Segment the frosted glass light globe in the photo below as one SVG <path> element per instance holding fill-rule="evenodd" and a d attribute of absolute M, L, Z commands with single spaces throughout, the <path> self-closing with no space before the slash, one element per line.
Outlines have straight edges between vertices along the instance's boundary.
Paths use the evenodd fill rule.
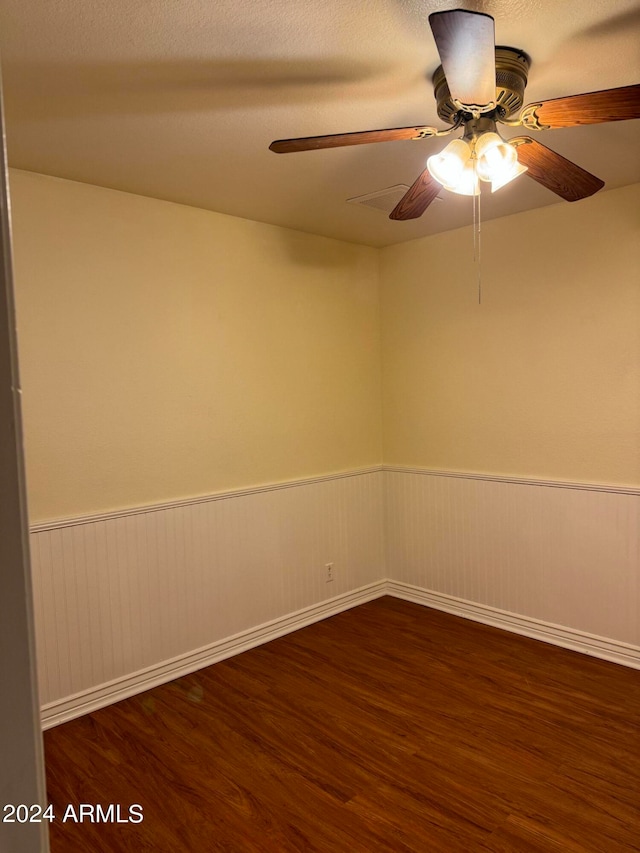
<path fill-rule="evenodd" d="M 456 139 L 451 142 L 438 154 L 431 156 L 427 162 L 427 167 L 433 178 L 448 188 L 455 185 L 460 178 L 465 167 L 471 155 L 471 148 L 463 139 Z"/>
<path fill-rule="evenodd" d="M 517 154 L 515 148 L 503 140 L 497 133 L 487 132 L 478 138 L 475 144 L 475 151 L 477 163 L 477 172 L 480 179 L 490 182 L 499 182 L 506 176 L 512 173 L 517 162 Z"/>

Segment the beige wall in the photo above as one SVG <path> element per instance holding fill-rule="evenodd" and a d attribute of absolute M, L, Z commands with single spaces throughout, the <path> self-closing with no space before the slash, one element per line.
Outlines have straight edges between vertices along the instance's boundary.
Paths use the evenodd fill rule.
<path fill-rule="evenodd" d="M 14 170 L 11 175 L 19 332 L 31 522 L 88 513 L 381 464 L 379 315 L 376 250 L 161 201 Z"/>
<path fill-rule="evenodd" d="M 564 203 L 482 224 L 483 306 L 478 306 L 470 227 L 379 251 L 178 205 L 14 170 L 12 180 L 16 274 L 31 521 L 78 515 L 379 464 L 383 459 L 380 423 L 380 333 L 382 329 L 384 460 L 387 464 L 628 485 L 640 484 L 640 294 L 639 185 L 610 191 L 573 205 Z"/>
<path fill-rule="evenodd" d="M 384 461 L 388 464 L 555 479 L 640 485 L 640 184 L 606 192 L 575 204 L 563 203 L 482 224 L 481 260 L 483 304 L 478 306 L 472 230 L 467 228 L 384 249 L 381 253 L 381 315 L 383 319 L 383 409 Z"/>

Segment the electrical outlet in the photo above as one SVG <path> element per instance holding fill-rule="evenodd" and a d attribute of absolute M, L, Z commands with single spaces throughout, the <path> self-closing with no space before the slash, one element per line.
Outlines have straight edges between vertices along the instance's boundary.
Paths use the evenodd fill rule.
<path fill-rule="evenodd" d="M 326 583 L 334 581 L 334 563 L 326 563 L 325 566 L 326 575 L 325 576 Z"/>

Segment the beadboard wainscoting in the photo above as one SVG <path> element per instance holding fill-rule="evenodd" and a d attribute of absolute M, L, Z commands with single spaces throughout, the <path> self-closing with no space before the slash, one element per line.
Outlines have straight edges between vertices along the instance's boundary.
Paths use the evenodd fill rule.
<path fill-rule="evenodd" d="M 31 537 L 38 662 L 43 725 L 45 729 L 207 665 L 374 598 L 388 594 L 640 669 L 640 490 L 390 467 L 390 466 L 34 526 Z M 325 581 L 325 563 L 334 563 L 334 581 Z"/>
<path fill-rule="evenodd" d="M 102 515 L 33 526 L 31 539 L 38 663 L 43 724 L 46 728 L 194 670 L 382 594 L 385 583 L 383 531 L 383 474 L 380 468 Z M 326 583 L 325 563 L 334 563 L 334 581 Z"/>
<path fill-rule="evenodd" d="M 615 487 L 551 482 L 391 467 L 385 468 L 386 558 L 390 594 L 640 669 L 640 490 Z"/>

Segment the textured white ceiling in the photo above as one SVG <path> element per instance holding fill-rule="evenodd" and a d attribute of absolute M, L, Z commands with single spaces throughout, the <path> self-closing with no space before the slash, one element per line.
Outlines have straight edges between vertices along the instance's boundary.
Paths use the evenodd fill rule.
<path fill-rule="evenodd" d="M 470 223 L 471 200 L 446 193 L 419 221 L 392 222 L 380 211 L 345 203 L 347 199 L 401 183 L 411 184 L 431 152 L 443 146 L 444 140 L 407 141 L 283 155 L 267 151 L 272 139 L 422 124 L 443 125 L 437 118 L 430 77 L 439 62 L 428 23 L 431 11 L 461 7 L 490 13 L 496 18 L 496 42 L 524 49 L 533 58 L 525 102 L 640 82 L 640 7 L 637 0 L 500 0 L 466 3 L 435 0 L 169 0 L 0 0 L 0 46 L 3 67 L 10 165 L 17 167 L 187 204 L 375 246 L 387 245 Z M 605 180 L 605 189 L 640 181 L 640 120 L 551 131 L 537 138 Z M 555 195 L 524 176 L 493 196 L 483 194 L 483 217 L 497 216 L 560 201 Z"/>

